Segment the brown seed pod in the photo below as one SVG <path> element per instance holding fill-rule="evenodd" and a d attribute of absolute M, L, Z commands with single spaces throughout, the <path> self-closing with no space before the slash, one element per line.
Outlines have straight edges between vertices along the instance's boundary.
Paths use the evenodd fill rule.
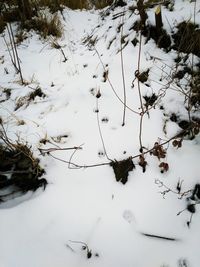
<path fill-rule="evenodd" d="M 168 163 L 162 162 L 159 164 L 159 166 L 161 173 L 167 172 L 169 170 L 169 166 Z"/>
<path fill-rule="evenodd" d="M 173 140 L 172 145 L 175 147 L 179 146 L 178 145 L 178 141 L 177 140 Z"/>
<path fill-rule="evenodd" d="M 146 170 L 147 161 L 145 161 L 145 159 L 143 155 L 141 155 L 139 156 L 139 160 L 138 164 L 142 167 L 144 173 Z"/>
<path fill-rule="evenodd" d="M 96 95 L 96 98 L 100 98 L 101 96 L 100 90 L 99 89 Z"/>

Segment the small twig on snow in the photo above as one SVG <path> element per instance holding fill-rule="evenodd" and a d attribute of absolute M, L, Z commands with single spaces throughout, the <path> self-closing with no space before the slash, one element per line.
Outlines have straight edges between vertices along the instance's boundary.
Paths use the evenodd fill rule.
<path fill-rule="evenodd" d="M 40 150 L 41 155 L 48 154 L 51 152 L 58 151 L 72 150 L 76 150 L 81 149 L 83 148 L 80 146 L 78 147 L 74 146 L 76 147 L 62 148 L 58 147 L 54 148 L 56 147 L 50 148 L 38 148 L 39 152 Z"/>

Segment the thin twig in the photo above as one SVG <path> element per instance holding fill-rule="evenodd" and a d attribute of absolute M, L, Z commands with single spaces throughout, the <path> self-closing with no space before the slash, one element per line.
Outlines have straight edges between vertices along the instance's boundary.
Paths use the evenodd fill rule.
<path fill-rule="evenodd" d="M 10 49 L 4 35 L 3 34 L 3 38 L 7 48 L 11 61 L 17 73 L 19 72 L 19 71 L 16 65 L 15 61 L 14 61 L 10 51 Z"/>
<path fill-rule="evenodd" d="M 168 237 L 157 235 L 145 233 L 141 232 L 142 235 L 153 238 L 161 239 L 169 241 L 177 241 L 180 239 Z"/>
<path fill-rule="evenodd" d="M 83 244 L 82 249 L 86 249 L 87 254 L 87 258 L 91 258 L 92 254 L 92 251 L 91 251 L 86 243 L 81 241 L 77 241 L 69 240 L 69 242 L 73 243 L 82 244 L 82 246 Z"/>
<path fill-rule="evenodd" d="M 181 131 L 177 134 L 167 140 L 160 144 L 160 146 L 163 146 L 167 144 L 174 139 L 175 139 L 183 135 L 186 131 L 187 130 L 183 130 Z M 148 154 L 149 153 L 153 151 L 154 149 L 154 147 L 152 147 L 152 148 L 148 150 L 136 155 L 131 157 L 132 159 L 137 158 L 142 155 Z"/>
<path fill-rule="evenodd" d="M 16 57 L 14 48 L 12 40 L 12 37 L 10 29 L 11 27 L 9 22 L 7 26 L 7 23 L 6 26 L 8 33 L 10 41 L 10 42 L 12 49 L 11 48 L 13 55 L 13 57 L 11 61 L 13 61 L 13 63 L 14 67 L 18 70 L 16 71 L 19 71 L 17 67 Z M 8 9 L 6 5 L 4 3 L 3 5 L 5 9 L 7 13 L 8 11 Z M 9 24 L 9 28 L 8 26 Z"/>
<path fill-rule="evenodd" d="M 50 152 L 49 155 L 53 158 L 62 162 L 65 163 L 72 165 L 77 168 L 79 169 L 82 168 L 88 168 L 97 167 L 101 166 L 110 165 L 110 162 L 101 163 L 99 164 L 85 165 L 81 165 L 74 163 L 73 163 L 69 161 L 64 160 L 52 155 Z"/>
<path fill-rule="evenodd" d="M 64 58 L 63 62 L 66 62 L 68 60 L 61 46 L 60 50 Z"/>
<path fill-rule="evenodd" d="M 183 197 L 188 195 L 192 190 L 190 189 L 186 191 L 182 192 L 178 191 L 180 190 L 175 191 L 167 186 L 161 181 L 158 179 L 155 180 L 155 184 L 157 184 L 160 188 L 163 187 L 166 189 L 167 190 L 165 190 L 161 192 L 160 192 L 163 196 L 164 199 L 165 197 L 165 195 L 170 192 L 174 193 L 175 194 L 179 195 L 179 199 L 182 199 Z M 182 211 L 177 214 L 178 216 Z"/>
<path fill-rule="evenodd" d="M 124 68 L 123 53 L 122 45 L 123 33 L 124 16 L 125 13 L 123 13 L 122 21 L 121 32 L 120 48 L 120 52 L 121 64 L 122 80 L 123 84 L 123 88 L 124 100 L 123 99 L 124 105 L 123 113 L 122 126 L 126 125 L 125 124 L 125 120 L 126 110 L 126 90 L 125 77 Z M 125 9 L 124 10 L 125 12 Z"/>
<path fill-rule="evenodd" d="M 74 243 L 81 244 L 87 247 L 88 247 L 86 243 L 81 241 L 77 241 L 69 240 L 69 242 Z"/>
<path fill-rule="evenodd" d="M 59 158 L 55 156 L 50 153 L 47 155 L 49 155 L 53 158 L 62 162 L 65 163 L 72 165 L 77 168 L 91 168 L 95 167 L 106 166 L 110 165 L 110 162 L 106 162 L 97 164 L 86 165 L 82 165 L 74 163 L 70 162 L 72 161 L 67 161 Z M 160 146 L 166 145 L 167 144 L 174 139 L 178 138 L 179 137 L 187 131 L 185 130 L 183 130 L 177 134 L 169 139 L 160 144 Z M 136 155 L 131 157 L 131 159 L 139 158 L 140 156 L 144 156 L 144 155 L 149 153 L 153 151 L 154 149 L 154 147 L 152 147 L 152 148 L 148 150 Z"/>
<path fill-rule="evenodd" d="M 38 148 L 38 149 L 42 155 L 47 153 L 47 154 L 54 151 L 59 151 L 68 150 L 72 150 L 76 149 L 74 150 L 81 149 L 83 148 L 79 146 L 79 147 L 74 146 L 76 147 L 62 148 L 59 147 L 55 148 L 56 147 L 50 148 Z"/>
<path fill-rule="evenodd" d="M 142 40 L 142 34 L 140 30 L 139 48 L 138 57 L 138 66 L 137 71 L 139 75 L 140 73 L 140 68 L 141 56 Z M 138 88 L 140 103 L 141 108 L 142 112 L 143 113 L 144 113 L 144 109 L 142 99 L 141 91 L 140 87 L 140 83 L 139 78 L 137 78 L 138 82 Z"/>
<path fill-rule="evenodd" d="M 140 120 L 139 135 L 140 151 L 141 152 L 143 152 L 142 135 L 142 132 L 143 118 L 145 112 L 144 110 L 142 98 L 140 84 L 139 77 L 137 77 L 138 85 L 138 90 L 140 102 L 141 111 L 142 111 L 140 115 Z M 137 71 L 139 75 L 140 73 L 140 66 L 141 56 L 142 40 L 142 34 L 140 30 L 139 50 L 138 55 L 138 67 Z"/>
<path fill-rule="evenodd" d="M 107 159 L 111 161 L 112 161 L 108 156 L 106 149 L 105 144 L 102 133 L 100 125 L 99 116 L 99 111 L 98 98 L 96 98 L 96 108 L 97 120 L 98 128 L 101 140 L 103 147 L 103 149 Z"/>
<path fill-rule="evenodd" d="M 77 147 L 77 150 L 76 148 L 70 157 L 69 160 L 68 168 L 71 169 L 78 169 L 76 168 L 78 167 L 74 168 L 70 166 L 71 162 L 72 159 L 74 155 L 77 151 L 79 149 L 83 149 L 80 147 L 84 144 L 80 145 L 81 146 Z M 80 168 L 79 167 L 79 169 L 80 169 Z"/>
<path fill-rule="evenodd" d="M 9 26 L 12 38 L 11 41 L 13 44 L 16 57 L 17 61 L 17 63 L 19 71 L 21 82 L 23 86 L 24 82 L 21 68 L 19 57 L 15 42 L 15 40 L 11 24 L 9 22 Z"/>
<path fill-rule="evenodd" d="M 144 113 L 141 113 L 140 118 L 139 134 L 139 138 L 140 148 L 140 152 L 143 152 L 142 135 L 143 118 L 144 114 Z"/>
<path fill-rule="evenodd" d="M 108 75 L 107 80 L 113 92 L 117 98 L 122 104 L 126 106 L 127 109 L 134 113 L 138 115 L 140 115 L 140 113 L 134 110 L 128 106 L 124 104 L 124 101 L 120 98 L 115 90 L 113 85 L 109 77 Z M 104 70 L 105 72 L 106 70 L 106 69 L 102 60 L 99 53 L 94 45 L 94 49 L 97 55 Z"/>
<path fill-rule="evenodd" d="M 192 91 L 192 87 L 190 84 L 190 91 L 189 89 L 188 102 L 188 108 L 187 106 L 188 113 L 188 117 L 190 124 L 191 122 L 191 101 Z M 193 84 L 194 68 L 194 55 L 192 52 L 191 58 L 192 56 L 191 69 L 191 79 L 190 83 L 191 85 L 192 82 Z M 196 0 L 194 2 L 194 11 L 193 9 L 194 15 L 193 13 L 194 19 L 194 25 L 196 21 Z"/>

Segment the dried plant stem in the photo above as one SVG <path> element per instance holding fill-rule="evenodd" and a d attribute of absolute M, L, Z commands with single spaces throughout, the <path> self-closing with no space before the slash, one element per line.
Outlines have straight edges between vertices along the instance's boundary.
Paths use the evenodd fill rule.
<path fill-rule="evenodd" d="M 106 149 L 105 144 L 102 133 L 100 125 L 99 115 L 99 111 L 98 98 L 96 98 L 96 108 L 97 120 L 98 128 L 101 140 L 103 147 L 103 149 L 107 159 L 111 161 L 112 161 L 108 156 Z"/>
<path fill-rule="evenodd" d="M 190 104 L 191 100 L 192 93 L 192 89 L 191 87 L 189 92 L 188 99 L 188 118 L 191 123 L 191 113 L 190 115 L 191 107 L 191 102 Z M 191 78 L 191 82 L 193 82 L 194 70 L 194 55 L 192 52 L 192 65 L 191 67 L 192 71 Z M 196 22 L 196 4 L 197 4 L 196 0 L 194 0 L 194 9 L 193 13 L 194 11 L 193 17 L 194 15 L 194 25 Z"/>
<path fill-rule="evenodd" d="M 143 117 L 145 113 L 143 105 L 142 97 L 141 92 L 140 83 L 139 78 L 137 78 L 138 84 L 138 89 L 140 104 L 141 111 L 140 116 L 140 120 L 139 135 L 140 151 L 141 152 L 143 152 L 142 135 L 143 118 Z M 140 72 L 140 66 L 141 56 L 142 40 L 142 34 L 140 30 L 139 50 L 138 55 L 138 70 L 137 68 L 138 75 Z"/>
<path fill-rule="evenodd" d="M 80 147 L 75 147 L 77 146 L 73 147 L 65 148 L 56 147 L 43 149 L 41 148 L 37 149 L 39 150 L 41 154 L 43 154 L 47 153 L 48 154 L 50 152 L 56 151 L 60 151 L 73 150 L 82 149 L 82 147 L 78 146 Z"/>
<path fill-rule="evenodd" d="M 12 50 L 11 48 L 13 56 L 11 56 L 9 48 L 7 43 L 5 39 L 5 38 L 4 36 L 4 40 L 8 49 L 9 53 L 11 57 L 11 60 L 13 64 L 17 71 L 19 71 L 17 67 L 16 54 L 15 56 L 14 46 L 13 42 L 10 40 L 12 40 L 11 25 L 9 22 L 7 25 L 6 23 L 6 26 L 8 33 L 10 41 L 11 46 Z M 4 7 L 7 12 L 8 12 L 8 9 L 6 5 L 4 3 L 3 5 Z"/>
<path fill-rule="evenodd" d="M 189 91 L 188 98 L 188 108 L 187 106 L 188 113 L 188 117 L 190 123 L 191 121 L 191 98 L 192 94 L 192 90 L 191 86 Z M 191 82 L 193 81 L 194 71 L 194 55 L 192 52 L 191 65 L 191 71 L 192 69 L 191 78 Z M 196 19 L 196 0 L 194 0 L 194 8 L 193 12 L 194 22 L 195 25 Z"/>
<path fill-rule="evenodd" d="M 141 56 L 142 40 L 142 34 L 140 30 L 140 36 L 139 45 L 138 60 L 138 68 L 137 70 L 139 74 L 140 72 L 140 68 Z M 139 79 L 137 77 L 138 83 L 138 90 L 140 102 L 140 106 L 142 111 L 142 113 L 144 113 L 144 109 L 143 105 L 141 92 L 140 83 Z"/>
<path fill-rule="evenodd" d="M 12 37 L 10 41 L 11 41 L 12 45 L 14 48 L 14 50 L 17 62 L 17 66 L 19 71 L 21 82 L 23 85 L 24 83 L 21 67 L 19 57 L 15 42 L 13 31 L 10 22 L 9 25 L 11 36 Z"/>
<path fill-rule="evenodd" d="M 125 79 L 124 66 L 123 53 L 122 42 L 123 36 L 123 32 L 124 16 L 124 12 L 123 14 L 122 20 L 121 33 L 120 47 L 120 51 L 121 67 L 122 76 L 123 90 L 123 96 L 124 100 L 123 98 L 124 106 L 123 113 L 122 126 L 126 125 L 125 124 L 126 108 L 126 88 Z"/>
<path fill-rule="evenodd" d="M 13 56 L 12 57 L 10 52 L 9 53 L 9 54 L 11 58 L 12 63 L 15 68 L 17 72 L 19 72 L 22 85 L 23 83 L 24 85 L 24 83 L 21 67 L 19 57 L 16 46 L 15 41 L 15 40 L 12 28 L 11 23 L 8 23 L 7 27 L 8 35 L 10 40 L 11 48 Z M 10 51 L 8 46 L 7 42 L 5 40 L 4 38 L 4 40 L 8 49 L 8 51 Z M 7 7 L 4 3 L 4 7 L 7 12 Z"/>
<path fill-rule="evenodd" d="M 196 22 L 196 5 L 197 1 L 195 0 L 194 1 L 194 15 L 193 13 L 194 19 L 194 25 Z"/>
<path fill-rule="evenodd" d="M 75 167 L 76 168 L 80 169 L 81 168 L 90 168 L 103 166 L 110 165 L 110 161 L 108 162 L 101 163 L 97 164 L 86 165 L 82 165 L 74 163 L 70 162 L 72 161 L 67 161 L 59 158 L 51 154 L 51 152 L 49 152 L 48 155 L 49 155 L 53 158 L 62 162 L 65 163 L 69 164 Z M 163 146 L 169 143 L 173 140 L 179 137 L 185 133 L 186 131 L 187 130 L 182 130 L 182 131 L 175 135 L 169 139 L 161 143 L 160 146 Z M 145 155 L 153 151 L 154 149 L 154 147 L 151 148 L 141 153 L 135 155 L 131 157 L 131 159 L 135 159 Z"/>
<path fill-rule="evenodd" d="M 17 70 L 18 71 L 19 71 L 17 67 L 16 55 L 15 54 L 13 42 L 10 42 L 11 46 L 11 50 L 13 55 L 12 58 L 14 64 L 13 64 Z M 9 34 L 9 39 L 12 40 L 12 37 L 10 29 L 11 28 L 10 23 L 7 25 L 8 36 Z"/>
<path fill-rule="evenodd" d="M 161 187 L 165 188 L 165 190 L 160 192 L 163 196 L 164 199 L 165 197 L 165 195 L 170 192 L 179 196 L 179 199 L 181 199 L 185 196 L 186 196 L 190 193 L 191 193 L 192 190 L 190 189 L 186 191 L 182 192 L 178 190 L 176 191 L 170 188 L 160 180 L 159 179 L 155 179 L 155 184 L 157 184 L 159 188 L 163 188 Z M 181 215 L 180 214 L 182 211 L 177 214 L 177 215 Z"/>
<path fill-rule="evenodd" d="M 75 167 L 75 169 L 86 168 L 98 167 L 101 166 L 110 165 L 110 162 L 107 162 L 98 164 L 86 165 L 82 165 L 74 163 L 73 162 L 64 160 L 59 158 L 55 156 L 50 153 L 49 154 L 50 156 L 55 159 L 61 162 L 66 163 L 69 165 L 71 165 Z"/>
<path fill-rule="evenodd" d="M 109 77 L 108 75 L 107 80 L 108 81 L 111 88 L 113 92 L 119 101 L 124 105 L 125 105 L 127 109 L 134 113 L 138 115 L 140 115 L 140 113 L 134 110 L 128 106 L 124 104 L 124 101 L 120 98 L 115 90 L 113 85 Z M 95 47 L 94 48 L 94 49 L 97 55 L 104 70 L 105 72 L 106 70 L 106 69 L 99 53 Z"/>
<path fill-rule="evenodd" d="M 78 146 L 80 147 L 76 147 L 76 148 L 71 155 L 69 161 L 68 168 L 70 169 L 74 169 L 74 167 L 71 167 L 71 162 L 74 155 L 77 151 L 78 149 L 82 149 L 81 146 L 83 145 Z M 76 166 L 75 169 L 77 168 Z"/>
<path fill-rule="evenodd" d="M 66 62 L 68 60 L 62 48 L 60 48 L 60 50 L 64 58 L 63 62 Z"/>
<path fill-rule="evenodd" d="M 152 234 L 146 233 L 141 232 L 141 234 L 147 237 L 161 239 L 169 241 L 177 241 L 180 239 L 168 237 Z"/>
<path fill-rule="evenodd" d="M 8 51 L 11 61 L 17 73 L 20 71 L 18 69 L 16 63 L 10 51 L 9 45 L 8 44 L 6 40 L 4 35 L 3 34 L 3 38 Z M 12 52 L 13 52 L 13 51 L 11 48 Z"/>
<path fill-rule="evenodd" d="M 143 118 L 144 114 L 144 113 L 141 113 L 140 118 L 139 134 L 139 138 L 140 148 L 140 152 L 143 152 L 142 135 Z"/>

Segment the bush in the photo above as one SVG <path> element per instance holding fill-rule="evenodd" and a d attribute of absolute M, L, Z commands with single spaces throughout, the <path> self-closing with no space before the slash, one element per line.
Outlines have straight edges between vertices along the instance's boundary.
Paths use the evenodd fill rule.
<path fill-rule="evenodd" d="M 111 0 L 91 0 L 92 4 L 94 5 L 96 9 L 101 9 L 109 5 L 110 5 L 115 1 Z"/>
<path fill-rule="evenodd" d="M 197 25 L 190 22 L 182 21 L 184 22 L 179 23 L 177 26 L 178 31 L 172 36 L 174 40 L 174 46 L 173 48 L 180 52 L 188 53 L 186 54 L 192 53 L 199 57 L 200 57 L 200 30 Z"/>
<path fill-rule="evenodd" d="M 25 21 L 22 26 L 22 27 L 28 29 L 26 30 L 30 30 L 32 29 L 40 33 L 42 37 L 46 38 L 47 36 L 51 35 L 55 37 L 60 38 L 62 35 L 62 25 L 59 19 L 57 14 L 53 15 L 54 16 L 50 15 L 42 14 L 30 20 Z"/>
<path fill-rule="evenodd" d="M 40 9 L 43 8 L 48 7 L 52 13 L 62 10 L 64 6 L 68 7 L 72 9 L 89 9 L 93 7 L 99 9 L 112 4 L 113 0 L 51 0 L 37 0 L 27 1 L 23 0 L 19 1 L 15 0 L 5 1 L 0 1 L 1 6 L 0 23 L 0 32 L 1 34 L 4 30 L 7 22 L 21 21 L 20 28 L 30 30 L 32 29 L 38 32 L 41 36 L 45 38 L 50 35 L 58 38 L 62 36 L 62 27 L 61 23 L 57 14 L 53 15 L 40 14 Z M 18 37 L 20 43 L 24 38 L 21 32 Z M 22 3 L 25 3 L 23 10 L 22 7 Z"/>

